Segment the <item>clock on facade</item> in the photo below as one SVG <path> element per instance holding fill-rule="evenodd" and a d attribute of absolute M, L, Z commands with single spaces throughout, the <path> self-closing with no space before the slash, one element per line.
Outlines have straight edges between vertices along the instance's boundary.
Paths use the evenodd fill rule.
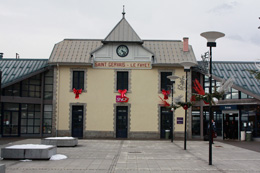
<path fill-rule="evenodd" d="M 118 56 L 122 57 L 126 57 L 127 56 L 129 52 L 128 47 L 124 45 L 119 45 L 121 46 L 118 46 L 116 51 Z"/>

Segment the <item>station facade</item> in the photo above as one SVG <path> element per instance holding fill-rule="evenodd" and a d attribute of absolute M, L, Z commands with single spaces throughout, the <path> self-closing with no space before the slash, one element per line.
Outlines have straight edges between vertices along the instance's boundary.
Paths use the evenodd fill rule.
<path fill-rule="evenodd" d="M 128 22 L 123 14 L 122 18 L 104 39 L 65 39 L 55 45 L 49 59 L 7 59 L 0 56 L 0 64 L 2 75 L 1 92 L 0 137 L 34 137 L 57 136 L 72 136 L 80 138 L 106 138 L 113 139 L 117 138 L 132 139 L 165 139 L 167 130 L 171 131 L 173 138 L 184 137 L 185 111 L 181 107 L 172 112 L 161 99 L 165 97 L 161 90 L 169 90 L 173 87 L 173 100 L 185 101 L 185 75 L 184 68 L 180 63 L 185 62 L 191 62 L 197 64 L 188 74 L 187 83 L 188 102 L 194 92 L 192 88 L 194 79 L 199 80 L 205 91 L 208 92 L 209 83 L 207 75 L 202 69 L 204 64 L 196 60 L 192 47 L 188 42 L 188 38 L 184 37 L 183 40 L 142 40 Z M 218 138 L 240 140 L 244 137 L 241 132 L 250 132 L 256 141 L 260 136 L 260 84 L 248 70 L 256 70 L 255 64 L 251 62 L 213 62 L 213 81 L 212 86 L 217 88 L 223 79 L 227 80 L 231 76 L 235 79 L 232 87 L 213 108 L 214 118 L 217 128 Z M 201 101 L 197 101 L 187 110 L 187 139 L 196 138 L 203 139 L 207 132 L 209 116 L 208 106 Z M 167 77 L 173 75 L 179 78 L 172 84 Z M 168 96 L 167 102 L 170 106 L 172 102 L 172 94 Z"/>
<path fill-rule="evenodd" d="M 183 136 L 184 128 L 184 109 L 178 109 L 174 112 L 168 110 L 164 105 L 159 97 L 163 97 L 162 90 L 169 90 L 171 86 L 170 81 L 166 76 L 175 75 L 179 77 L 174 85 L 174 97 L 182 95 L 184 100 L 185 93 L 184 68 L 180 63 L 183 62 L 190 62 L 197 63 L 192 48 L 188 43 L 188 37 L 182 41 L 170 40 L 142 40 L 130 25 L 124 16 L 112 30 L 105 39 L 100 40 L 80 39 L 66 39 L 60 42 L 55 45 L 48 63 L 54 67 L 54 96 L 53 105 L 56 109 L 52 112 L 56 120 L 56 130 L 58 136 L 75 136 L 81 138 L 118 138 L 141 139 L 156 139 L 165 138 L 165 130 L 172 130 L 174 137 L 179 137 Z M 189 87 L 187 92 L 191 93 L 191 87 Z M 168 100 L 171 105 L 171 95 Z M 183 121 L 177 123 L 177 118 Z M 191 84 L 191 78 L 187 81 Z M 80 94 L 74 94 L 80 91 Z"/>

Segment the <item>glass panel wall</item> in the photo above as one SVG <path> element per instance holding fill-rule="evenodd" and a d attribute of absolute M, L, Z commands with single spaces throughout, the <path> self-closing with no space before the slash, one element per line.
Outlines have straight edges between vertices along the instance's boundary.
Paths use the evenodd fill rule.
<path fill-rule="evenodd" d="M 22 82 L 22 97 L 31 97 L 40 98 L 41 94 L 41 75 L 39 74 L 37 75 L 36 75 L 30 78 L 23 81 Z"/>
<path fill-rule="evenodd" d="M 200 107 L 192 107 L 192 135 L 195 136 L 200 136 Z"/>
<path fill-rule="evenodd" d="M 20 83 L 15 83 L 17 84 L 14 84 L 3 89 L 3 95 L 6 96 L 20 96 Z"/>
<path fill-rule="evenodd" d="M 2 104 L 0 102 L 0 137 L 2 133 Z"/>
<path fill-rule="evenodd" d="M 45 72 L 44 77 L 44 99 L 52 99 L 53 97 L 53 70 L 48 70 L 50 71 Z"/>
<path fill-rule="evenodd" d="M 39 134 L 40 132 L 40 114 L 41 116 L 40 105 L 38 104 L 21 104 L 21 134 Z"/>
<path fill-rule="evenodd" d="M 46 134 L 51 134 L 52 132 L 52 105 L 44 105 L 44 110 L 43 125 L 43 133 Z"/>
<path fill-rule="evenodd" d="M 222 136 L 222 112 L 223 111 L 219 110 L 219 107 L 213 107 L 212 114 L 213 112 L 213 118 L 215 122 L 217 133 L 218 136 Z M 203 132 L 205 136 L 208 132 L 209 130 L 209 116 L 208 107 L 204 107 L 203 116 L 203 129 L 204 131 Z"/>

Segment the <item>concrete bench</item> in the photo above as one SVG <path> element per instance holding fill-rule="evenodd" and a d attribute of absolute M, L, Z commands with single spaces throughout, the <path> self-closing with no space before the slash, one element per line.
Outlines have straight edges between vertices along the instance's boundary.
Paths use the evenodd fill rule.
<path fill-rule="evenodd" d="M 48 145 L 42 145 L 28 144 L 24 144 L 22 145 L 15 145 L 6 147 L 1 149 L 1 157 L 4 159 L 50 159 L 52 155 L 53 155 L 57 154 L 57 148 L 56 146 Z"/>
<path fill-rule="evenodd" d="M 78 145 L 78 139 L 73 137 L 48 137 L 50 138 L 45 138 L 41 140 L 41 144 L 49 145 L 53 145 L 59 147 L 73 147 Z"/>
<path fill-rule="evenodd" d="M 0 164 L 0 173 L 5 173 L 5 165 L 4 164 Z"/>

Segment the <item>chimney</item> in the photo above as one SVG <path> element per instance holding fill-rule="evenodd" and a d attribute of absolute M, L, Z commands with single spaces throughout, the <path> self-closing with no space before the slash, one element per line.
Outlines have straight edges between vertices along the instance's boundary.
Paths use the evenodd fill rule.
<path fill-rule="evenodd" d="M 189 50 L 189 46 L 188 42 L 189 38 L 188 37 L 184 37 L 183 40 L 183 52 L 188 52 Z"/>
<path fill-rule="evenodd" d="M 0 60 L 3 59 L 3 53 L 0 53 Z"/>
<path fill-rule="evenodd" d="M 16 59 L 19 59 L 20 58 L 18 53 L 16 53 Z"/>

